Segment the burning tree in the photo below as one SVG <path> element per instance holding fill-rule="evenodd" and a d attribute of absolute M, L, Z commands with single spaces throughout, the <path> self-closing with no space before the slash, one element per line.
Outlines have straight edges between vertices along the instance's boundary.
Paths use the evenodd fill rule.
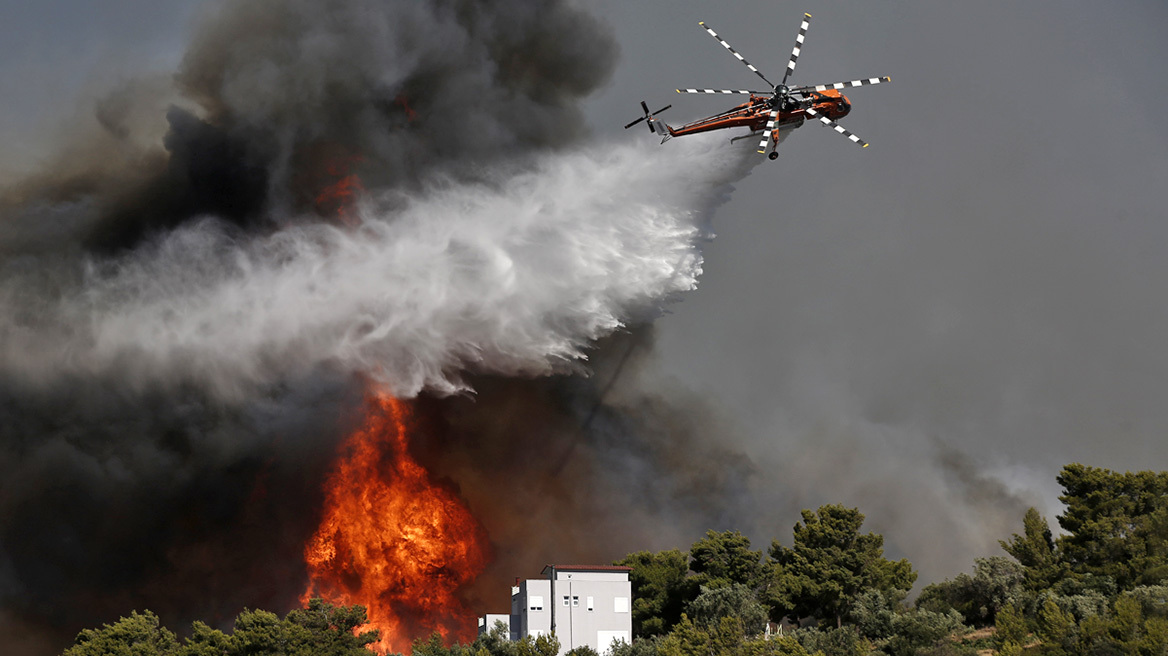
<path fill-rule="evenodd" d="M 304 552 L 311 579 L 303 599 L 318 595 L 343 603 L 360 603 L 369 607 L 369 626 L 382 634 L 373 648 L 380 653 L 406 650 L 414 637 L 436 631 L 446 640 L 474 638 L 474 615 L 466 609 L 456 593 L 483 571 L 489 558 L 484 530 L 452 489 L 437 482 L 408 452 L 409 414 L 406 403 L 377 393 L 369 401 L 365 423 L 343 444 L 341 456 L 326 484 L 325 510 L 320 525 Z"/>

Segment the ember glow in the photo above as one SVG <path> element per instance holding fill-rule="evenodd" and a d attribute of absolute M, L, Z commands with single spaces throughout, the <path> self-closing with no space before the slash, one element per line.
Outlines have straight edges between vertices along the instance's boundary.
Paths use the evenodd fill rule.
<path fill-rule="evenodd" d="M 318 212 L 327 216 L 334 216 L 347 226 L 355 224 L 352 211 L 356 197 L 365 191 L 362 181 L 352 170 L 364 160 L 359 156 L 336 156 L 326 165 L 326 176 L 333 181 L 317 194 L 314 200 L 314 205 Z"/>
<path fill-rule="evenodd" d="M 318 596 L 337 604 L 362 604 L 368 608 L 369 622 L 362 630 L 379 629 L 381 640 L 372 646 L 378 653 L 407 652 L 413 639 L 438 631 L 447 641 L 473 639 L 476 617 L 457 596 L 462 588 L 476 578 L 486 566 L 489 553 L 484 530 L 455 492 L 439 483 L 407 452 L 411 422 L 407 403 L 380 393 L 371 396 L 364 424 L 343 443 L 337 462 L 326 483 L 321 524 L 304 550 L 311 581 L 301 601 Z"/>

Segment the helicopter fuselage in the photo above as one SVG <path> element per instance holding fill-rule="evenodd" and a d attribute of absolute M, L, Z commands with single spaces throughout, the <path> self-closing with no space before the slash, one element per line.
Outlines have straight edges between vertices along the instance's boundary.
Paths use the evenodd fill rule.
<path fill-rule="evenodd" d="M 752 95 L 749 101 L 724 112 L 683 125 L 676 128 L 666 125 L 669 135 L 675 137 L 728 128 L 747 127 L 753 132 L 764 131 L 777 102 L 783 102 L 776 97 L 757 95 Z M 809 106 L 818 114 L 827 116 L 833 120 L 844 117 L 850 112 L 851 106 L 847 98 L 837 90 L 830 89 L 817 93 L 811 103 L 790 101 L 789 107 L 781 108 L 776 118 L 774 130 L 776 134 L 781 130 L 792 129 L 801 125 L 808 116 L 805 109 Z"/>

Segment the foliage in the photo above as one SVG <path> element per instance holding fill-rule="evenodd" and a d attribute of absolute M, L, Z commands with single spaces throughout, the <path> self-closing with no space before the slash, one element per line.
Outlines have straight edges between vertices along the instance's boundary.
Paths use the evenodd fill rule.
<path fill-rule="evenodd" d="M 756 635 L 763 631 L 767 618 L 766 611 L 749 588 L 744 585 L 736 583 L 731 586 L 711 589 L 703 587 L 700 594 L 688 606 L 688 610 L 696 623 L 709 627 L 720 623 L 723 618 L 737 618 L 742 623 L 744 635 Z"/>
<path fill-rule="evenodd" d="M 827 656 L 863 656 L 870 652 L 870 643 L 864 639 L 854 627 L 850 626 L 822 629 L 815 627 L 805 627 L 795 631 L 795 637 L 802 646 L 809 652 L 820 652 Z"/>
<path fill-rule="evenodd" d="M 597 650 L 589 646 L 583 645 L 572 649 L 566 652 L 565 656 L 599 656 Z"/>
<path fill-rule="evenodd" d="M 1019 651 L 1026 642 L 1030 632 L 1024 616 L 1018 607 L 1009 604 L 1000 609 L 995 619 L 997 648 L 1003 653 L 1009 651 Z"/>
<path fill-rule="evenodd" d="M 963 625 L 961 614 L 952 609 L 947 613 L 938 613 L 926 610 L 916 609 L 893 616 L 892 633 L 883 650 L 892 656 L 912 656 L 923 650 L 932 649 L 951 636 L 964 632 L 967 628 Z"/>
<path fill-rule="evenodd" d="M 1145 471 L 1119 474 L 1106 469 L 1073 464 L 1065 466 L 1057 479 L 1065 492 L 1060 498 L 1067 510 L 1057 519 L 1067 534 L 1058 539 L 1059 555 L 1074 574 L 1105 576 L 1113 578 L 1122 591 L 1140 585 L 1152 585 L 1168 579 L 1168 472 Z"/>
<path fill-rule="evenodd" d="M 1002 556 L 994 556 L 987 558 L 976 558 L 973 576 L 963 573 L 953 579 L 926 586 L 922 591 L 915 604 L 917 608 L 943 613 L 951 609 L 957 610 L 968 624 L 975 626 L 993 626 L 998 610 L 1008 604 L 1021 602 L 1023 596 L 1025 578 L 1024 567 Z"/>
<path fill-rule="evenodd" d="M 849 618 L 861 635 L 867 638 L 879 640 L 885 639 L 892 634 L 892 622 L 896 605 L 884 594 L 876 590 L 868 590 L 858 596 L 851 610 Z"/>
<path fill-rule="evenodd" d="M 643 551 L 630 554 L 614 564 L 631 567 L 630 578 L 633 598 L 632 607 L 633 635 L 639 637 L 665 634 L 679 621 L 686 603 L 696 596 L 699 587 L 691 580 L 687 579 L 689 568 L 688 555 L 676 549 L 654 553 Z"/>
<path fill-rule="evenodd" d="M 180 646 L 173 633 L 160 625 L 157 617 L 148 611 L 141 614 L 133 611 L 129 617 L 97 630 L 84 630 L 78 635 L 74 645 L 63 652 L 63 656 L 240 656 L 249 655 L 314 656 L 369 656 L 365 646 L 378 638 L 376 630 L 356 635 L 352 632 L 366 621 L 365 609 L 359 606 L 335 606 L 313 598 L 306 609 L 293 610 L 283 620 L 271 612 L 260 610 L 246 610 L 238 615 L 231 635 L 214 629 L 201 622 L 194 622 L 191 636 Z"/>
<path fill-rule="evenodd" d="M 1135 600 L 1141 605 L 1142 612 L 1147 616 L 1162 617 L 1168 617 L 1168 586 L 1162 585 L 1155 586 L 1139 586 L 1123 594 Z"/>
<path fill-rule="evenodd" d="M 825 504 L 814 513 L 805 509 L 802 513 L 803 522 L 794 526 L 793 545 L 789 550 L 775 540 L 769 553 L 775 564 L 774 577 L 766 600 L 772 605 L 772 619 L 813 617 L 821 621 L 831 620 L 839 627 L 859 595 L 870 589 L 886 592 L 909 590 L 917 576 L 907 560 L 891 561 L 883 557 L 883 536 L 873 533 L 859 534 L 864 517 L 857 509 Z"/>
<path fill-rule="evenodd" d="M 1032 592 L 1036 592 L 1047 589 L 1065 576 L 1065 566 L 1059 558 L 1048 522 L 1035 508 L 1030 507 L 1023 517 L 1023 535 L 1014 534 L 1009 541 L 1002 540 L 998 542 L 1006 552 L 1015 558 L 1023 568 L 1026 589 Z"/>
<path fill-rule="evenodd" d="M 80 632 L 73 646 L 65 650 L 62 656 L 145 656 L 168 655 L 177 653 L 178 643 L 174 634 L 160 624 L 158 617 L 148 610 L 140 614 L 135 611 L 128 617 L 121 618 L 112 624 L 106 624 L 100 629 L 87 629 Z"/>
<path fill-rule="evenodd" d="M 690 568 L 696 575 L 694 579 L 696 583 L 707 588 L 726 587 L 735 584 L 741 584 L 753 589 L 760 584 L 764 571 L 761 561 L 763 552 L 750 550 L 750 540 L 737 531 L 716 532 L 709 530 L 705 537 L 692 545 L 690 551 L 691 560 Z"/>
<path fill-rule="evenodd" d="M 642 639 L 635 639 L 632 643 L 620 642 L 614 646 L 610 656 L 658 656 L 659 652 L 659 645 L 662 638 L 659 636 Z"/>
<path fill-rule="evenodd" d="M 809 652 L 794 638 L 787 636 L 757 637 L 745 637 L 741 620 L 733 617 L 723 617 L 717 624 L 707 628 L 694 623 L 684 614 L 681 620 L 671 633 L 657 642 L 657 655 L 665 656 L 810 656 Z"/>

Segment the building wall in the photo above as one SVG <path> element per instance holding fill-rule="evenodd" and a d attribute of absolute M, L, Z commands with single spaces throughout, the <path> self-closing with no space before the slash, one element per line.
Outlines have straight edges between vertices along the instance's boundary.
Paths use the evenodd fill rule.
<path fill-rule="evenodd" d="M 588 646 L 603 654 L 608 651 L 614 639 L 631 642 L 631 606 L 632 602 L 631 585 L 626 571 L 579 571 L 568 569 L 556 569 L 554 581 L 548 578 L 524 580 L 512 590 L 510 621 L 510 639 L 515 641 L 527 636 L 535 637 L 552 633 L 553 629 L 560 642 L 560 655 L 579 646 Z"/>
<path fill-rule="evenodd" d="M 561 653 L 579 646 L 590 646 L 602 654 L 608 651 L 614 638 L 631 643 L 631 585 L 626 572 L 589 572 L 556 570 L 552 595 L 556 605 L 554 611 L 555 631 L 561 643 Z"/>
<path fill-rule="evenodd" d="M 544 579 L 532 579 L 521 582 L 518 592 L 512 596 L 512 639 L 517 640 L 529 635 L 535 637 L 551 633 L 551 581 Z"/>

